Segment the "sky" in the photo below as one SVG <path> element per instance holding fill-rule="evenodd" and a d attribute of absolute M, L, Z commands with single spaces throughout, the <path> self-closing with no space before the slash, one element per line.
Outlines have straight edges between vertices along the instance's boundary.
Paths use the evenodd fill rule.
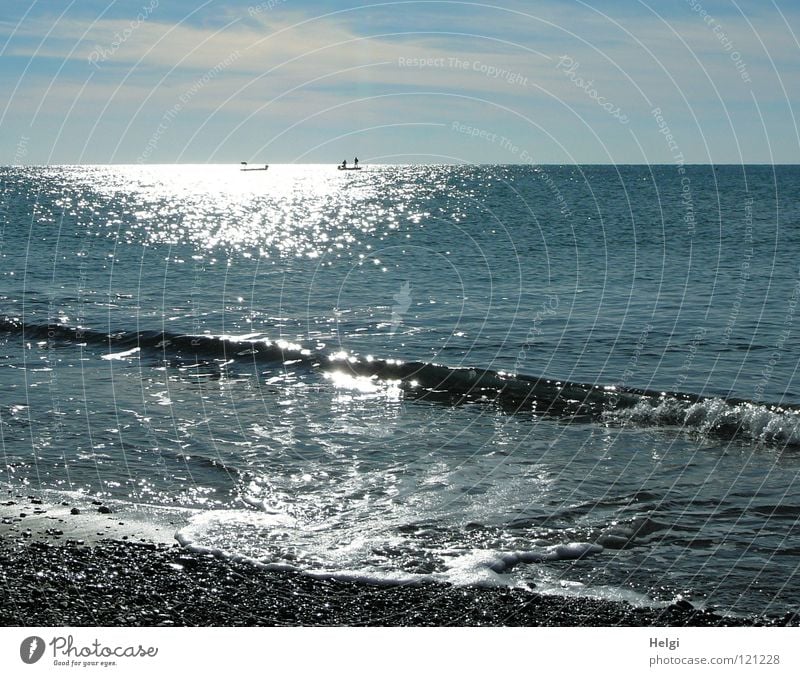
<path fill-rule="evenodd" d="M 5 0 L 0 9 L 0 165 L 138 163 L 335 163 L 357 156 L 365 163 L 522 163 L 543 164 L 800 163 L 800 2 L 796 0 L 604 0 L 498 0 L 483 3 L 433 0 L 367 3 L 362 1 L 264 0 L 257 2 L 230 0 Z"/>

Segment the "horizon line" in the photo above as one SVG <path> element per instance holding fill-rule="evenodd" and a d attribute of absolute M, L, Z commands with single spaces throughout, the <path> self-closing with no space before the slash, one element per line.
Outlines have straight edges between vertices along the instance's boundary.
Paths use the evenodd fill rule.
<path fill-rule="evenodd" d="M 552 162 L 530 163 L 514 163 L 502 162 L 496 163 L 474 162 L 450 163 L 420 162 L 412 163 L 359 162 L 360 167 L 375 166 L 383 167 L 402 166 L 498 166 L 531 167 L 545 166 L 558 167 L 598 166 L 611 167 L 629 166 L 646 167 L 666 167 L 689 166 L 726 167 L 759 166 L 775 167 L 780 166 L 800 166 L 799 162 L 734 162 L 685 162 L 681 163 L 669 162 L 646 163 L 624 162 L 617 163 L 587 162 L 560 163 Z M 175 162 L 153 163 L 121 162 L 89 163 L 6 164 L 0 164 L 1 169 L 63 167 L 133 166 L 140 167 L 188 166 L 222 166 L 239 167 L 244 161 L 231 161 L 229 162 Z M 340 163 L 328 162 L 299 163 L 289 162 L 255 162 L 247 161 L 246 164 L 274 166 L 339 166 Z"/>

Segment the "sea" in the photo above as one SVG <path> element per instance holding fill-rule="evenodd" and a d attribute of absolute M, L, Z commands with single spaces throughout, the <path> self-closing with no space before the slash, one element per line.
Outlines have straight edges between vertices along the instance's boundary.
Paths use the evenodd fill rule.
<path fill-rule="evenodd" d="M 527 589 L 547 595 L 612 599 L 655 608 L 681 600 L 723 613 L 780 615 L 798 609 L 800 570 L 800 166 L 708 166 L 368 165 L 344 173 L 332 165 L 286 165 L 243 173 L 237 165 L 28 166 L 0 167 L 0 488 L 7 492 L 101 501 L 121 510 L 181 513 L 174 538 L 184 547 L 280 570 L 387 585 L 429 582 Z"/>

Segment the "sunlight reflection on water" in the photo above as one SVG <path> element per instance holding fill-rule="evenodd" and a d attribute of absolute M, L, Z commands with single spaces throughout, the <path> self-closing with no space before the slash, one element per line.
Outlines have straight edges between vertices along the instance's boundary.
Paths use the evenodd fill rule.
<path fill-rule="evenodd" d="M 264 172 L 242 172 L 237 165 L 134 165 L 69 168 L 69 179 L 74 187 L 90 189 L 104 203 L 109 197 L 120 197 L 119 213 L 110 213 L 105 228 L 121 217 L 127 224 L 124 235 L 126 243 L 165 244 L 191 243 L 206 251 L 222 248 L 264 257 L 293 256 L 316 258 L 324 254 L 347 252 L 363 237 L 379 229 L 394 230 L 408 208 L 402 194 L 413 197 L 413 181 L 397 181 L 398 176 L 407 172 L 396 168 L 366 169 L 355 176 L 328 166 L 312 165 L 277 165 Z M 79 204 L 68 200 L 61 205 L 71 208 L 74 215 L 93 211 L 90 204 Z"/>

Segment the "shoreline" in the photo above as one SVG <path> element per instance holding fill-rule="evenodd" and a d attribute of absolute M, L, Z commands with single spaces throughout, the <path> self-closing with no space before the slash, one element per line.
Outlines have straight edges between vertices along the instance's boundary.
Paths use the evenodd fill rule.
<path fill-rule="evenodd" d="M 0 605 L 1 626 L 103 626 L 108 627 L 227 626 L 493 626 L 602 627 L 799 626 L 800 618 L 727 617 L 697 609 L 685 600 L 662 609 L 640 608 L 621 602 L 550 596 L 506 588 L 459 587 L 434 583 L 409 586 L 390 586 L 312 577 L 301 573 L 265 571 L 248 564 L 222 560 L 209 555 L 192 554 L 175 545 L 102 540 L 91 546 L 79 546 L 73 540 L 55 544 L 40 540 L 27 543 L 0 541 L 0 587 L 5 591 Z"/>
<path fill-rule="evenodd" d="M 64 495 L 65 500 L 51 501 L 40 493 L 26 495 L 17 494 L 0 500 L 0 543 L 7 538 L 19 538 L 33 542 L 63 542 L 70 540 L 83 544 L 93 544 L 100 541 L 111 540 L 154 543 L 168 545 L 175 543 L 174 531 L 186 522 L 187 515 L 191 510 L 162 508 L 140 505 L 122 504 L 115 501 L 104 501 L 85 496 L 78 498 Z"/>
<path fill-rule="evenodd" d="M 296 572 L 266 571 L 246 562 L 231 561 L 183 549 L 158 528 L 145 529 L 117 514 L 100 513 L 110 524 L 98 531 L 96 515 L 69 530 L 62 525 L 70 519 L 56 515 L 30 497 L 1 503 L 5 523 L 0 534 L 0 625 L 9 626 L 104 626 L 123 627 L 168 626 L 530 626 L 569 627 L 800 626 L 798 613 L 776 618 L 723 616 L 681 601 L 663 608 L 644 608 L 617 601 L 543 595 L 517 589 L 455 586 L 434 582 L 415 585 L 386 585 L 311 576 Z M 32 515 L 11 520 L 7 510 L 21 511 Z M 71 538 L 68 533 L 93 532 L 92 538 Z M 72 507 L 61 504 L 67 515 Z M 61 527 L 43 528 L 50 523 Z"/>

